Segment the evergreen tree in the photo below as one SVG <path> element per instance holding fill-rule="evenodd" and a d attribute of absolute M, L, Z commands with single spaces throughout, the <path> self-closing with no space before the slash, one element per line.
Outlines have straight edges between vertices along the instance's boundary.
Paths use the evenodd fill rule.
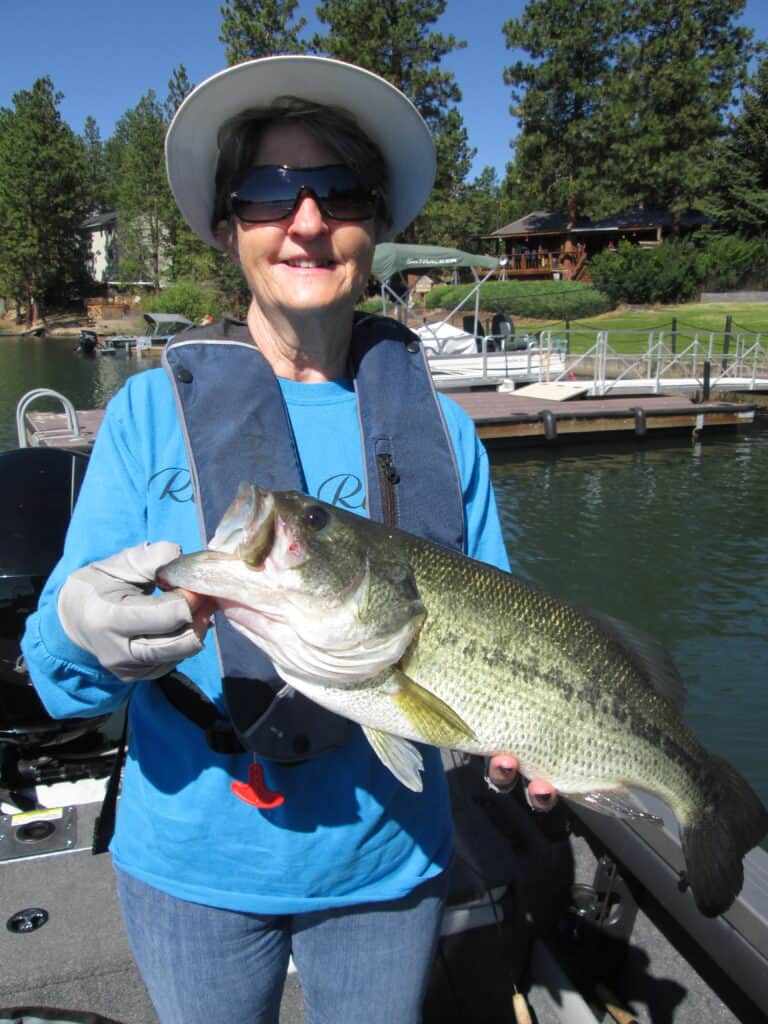
<path fill-rule="evenodd" d="M 508 190 L 519 197 L 528 210 L 545 208 L 575 215 L 586 208 L 599 209 L 598 192 L 605 186 L 599 168 L 605 148 L 606 106 L 612 74 L 612 54 L 616 43 L 624 0 L 529 0 L 522 16 L 503 24 L 507 47 L 525 50 L 531 60 L 519 60 L 504 70 L 504 81 L 512 87 L 512 113 L 519 119 L 520 133 L 515 145 L 514 180 L 507 183 Z"/>
<path fill-rule="evenodd" d="M 411 99 L 432 131 L 438 155 L 438 172 L 432 199 L 408 234 L 409 240 L 435 241 L 428 235 L 438 229 L 434 215 L 441 216 L 447 207 L 458 200 L 475 152 L 469 147 L 466 129 L 456 104 L 461 100 L 461 92 L 452 73 L 441 68 L 439 63 L 445 55 L 466 46 L 466 42 L 429 29 L 445 11 L 445 0 L 322 0 L 317 9 L 318 18 L 330 29 L 327 34 L 314 36 L 313 46 L 333 57 L 361 65 L 391 82 Z"/>
<path fill-rule="evenodd" d="M 414 240 L 425 244 L 440 245 L 459 248 L 472 252 L 480 252 L 488 249 L 489 243 L 483 238 L 503 223 L 504 207 L 500 183 L 493 167 L 487 167 L 471 182 L 463 182 L 454 195 L 445 197 L 437 188 L 414 224 Z"/>
<path fill-rule="evenodd" d="M 163 108 L 151 89 L 140 100 L 136 107 L 125 113 L 116 126 L 116 136 L 120 141 L 117 156 L 118 177 L 116 191 L 116 205 L 118 214 L 117 245 L 120 277 L 130 281 L 149 281 L 157 288 L 169 256 L 169 229 L 173 216 L 174 205 L 166 176 L 164 157 L 164 141 L 166 126 Z"/>
<path fill-rule="evenodd" d="M 87 260 L 85 239 L 81 227 L 89 206 L 85 150 L 82 140 L 63 122 L 58 108 L 62 95 L 56 92 L 50 77 L 36 80 L 31 89 L 20 91 L 13 96 L 13 108 L 0 108 L 0 293 L 26 306 L 29 321 L 49 303 L 63 304 L 81 296 L 87 281 Z"/>
<path fill-rule="evenodd" d="M 92 116 L 87 116 L 82 137 L 85 158 L 88 193 L 88 207 L 93 212 L 104 212 L 107 208 L 107 198 L 109 193 L 104 148 L 97 123 Z"/>
<path fill-rule="evenodd" d="M 307 22 L 303 16 L 290 25 L 299 0 L 227 0 L 220 10 L 222 16 L 220 40 L 224 45 L 227 63 L 231 65 L 247 59 L 268 56 L 273 54 L 306 52 L 306 45 L 298 37 Z"/>
<path fill-rule="evenodd" d="M 193 90 L 194 86 L 190 81 L 184 63 L 172 70 L 168 86 L 168 95 L 164 104 L 164 111 L 167 122 L 170 123 L 178 108 L 189 93 Z"/>
<path fill-rule="evenodd" d="M 745 6 L 745 0 L 677 0 L 672 6 L 665 0 L 633 0 L 627 7 L 612 93 L 618 100 L 620 113 L 612 141 L 612 173 L 623 177 L 623 189 L 628 200 L 650 207 L 667 208 L 678 214 L 699 204 L 712 183 L 712 159 L 714 147 L 723 130 L 723 119 L 733 101 L 735 90 L 745 82 L 748 62 L 754 51 L 751 30 L 735 25 Z"/>
<path fill-rule="evenodd" d="M 505 81 L 513 87 L 514 112 L 522 125 L 515 149 L 514 173 L 531 207 L 547 207 L 573 216 L 578 212 L 601 216 L 632 205 L 669 208 L 677 214 L 698 203 L 706 190 L 713 145 L 722 129 L 722 119 L 752 55 L 751 31 L 736 25 L 745 0 L 678 0 L 673 6 L 664 0 L 529 0 L 523 15 L 504 24 L 507 46 L 523 48 L 531 59 L 518 61 L 505 70 Z"/>
<path fill-rule="evenodd" d="M 768 58 L 763 58 L 742 95 L 740 112 L 732 119 L 729 132 L 718 150 L 714 166 L 714 188 L 704 207 L 713 218 L 717 230 L 739 235 L 744 238 L 758 238 L 768 236 Z"/>

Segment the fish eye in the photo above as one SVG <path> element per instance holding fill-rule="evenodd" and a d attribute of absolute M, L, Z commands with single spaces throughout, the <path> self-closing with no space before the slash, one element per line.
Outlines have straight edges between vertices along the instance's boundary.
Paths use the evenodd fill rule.
<path fill-rule="evenodd" d="M 329 518 L 328 511 L 320 506 L 311 506 L 305 510 L 303 518 L 307 525 L 313 530 L 318 531 L 327 525 Z"/>

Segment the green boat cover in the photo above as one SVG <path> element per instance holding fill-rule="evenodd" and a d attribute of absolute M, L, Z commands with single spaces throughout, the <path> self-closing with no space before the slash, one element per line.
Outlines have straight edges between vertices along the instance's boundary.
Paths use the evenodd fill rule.
<path fill-rule="evenodd" d="M 384 281 L 401 271 L 416 273 L 430 269 L 451 269 L 463 267 L 475 267 L 494 270 L 501 262 L 495 257 L 473 254 L 449 247 L 422 245 L 413 245 L 387 242 L 376 245 L 372 269 L 372 273 L 380 280 Z"/>

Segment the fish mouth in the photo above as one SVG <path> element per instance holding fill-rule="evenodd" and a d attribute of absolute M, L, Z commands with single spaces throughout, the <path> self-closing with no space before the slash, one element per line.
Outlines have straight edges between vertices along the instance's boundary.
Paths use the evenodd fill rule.
<path fill-rule="evenodd" d="M 239 558 L 253 569 L 262 569 L 274 544 L 276 524 L 276 508 L 273 494 L 249 482 L 242 482 L 234 500 L 225 513 L 209 545 L 209 550 Z"/>

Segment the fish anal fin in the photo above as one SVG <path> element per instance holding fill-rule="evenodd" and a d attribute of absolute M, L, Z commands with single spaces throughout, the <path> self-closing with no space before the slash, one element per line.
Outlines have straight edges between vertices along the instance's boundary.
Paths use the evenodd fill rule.
<path fill-rule="evenodd" d="M 658 825 L 664 824 L 662 819 L 645 811 L 638 807 L 629 791 L 623 788 L 609 791 L 597 791 L 581 794 L 568 793 L 564 794 L 570 800 L 590 810 L 610 816 L 624 818 L 636 821 L 645 821 Z"/>
<path fill-rule="evenodd" d="M 407 740 L 389 733 L 364 726 L 363 731 L 372 748 L 381 761 L 395 776 L 401 783 L 414 792 L 421 792 L 423 788 L 421 773 L 423 769 L 423 761 L 421 753 L 415 745 Z"/>
<path fill-rule="evenodd" d="M 389 674 L 385 689 L 398 708 L 400 712 L 412 725 L 422 740 L 435 746 L 460 748 L 463 743 L 477 740 L 475 733 L 459 715 L 446 703 L 398 669 L 394 667 Z"/>

